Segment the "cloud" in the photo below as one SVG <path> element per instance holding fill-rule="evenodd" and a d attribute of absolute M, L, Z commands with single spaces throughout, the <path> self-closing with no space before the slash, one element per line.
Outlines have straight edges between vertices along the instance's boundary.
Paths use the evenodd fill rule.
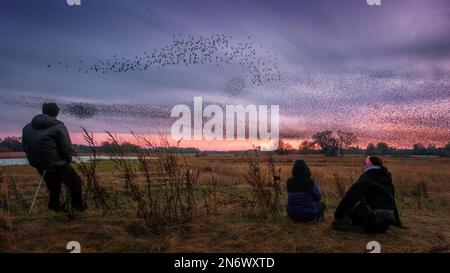
<path fill-rule="evenodd" d="M 418 1 L 386 1 L 378 8 L 369 7 L 363 0 L 341 1 L 219 1 L 86 1 L 81 8 L 70 8 L 62 1 L 16 1 L 0 2 L 0 96 L 4 114 L 0 124 L 4 131 L 20 131 L 21 125 L 39 110 L 40 100 L 50 98 L 64 104 L 87 103 L 96 105 L 96 113 L 89 119 L 79 119 L 66 113 L 64 117 L 74 130 L 85 124 L 101 130 L 110 126 L 122 131 L 138 128 L 164 129 L 171 122 L 162 117 L 172 105 L 191 102 L 194 96 L 202 96 L 211 103 L 278 104 L 282 115 L 282 131 L 285 136 L 307 136 L 311 131 L 335 127 L 343 127 L 356 130 L 367 138 L 393 138 L 393 127 L 403 135 L 417 129 L 424 141 L 437 140 L 431 134 L 439 135 L 442 142 L 450 135 L 445 118 L 448 114 L 450 78 L 450 29 L 450 2 L 442 0 Z M 258 48 L 258 57 L 266 58 L 268 50 L 277 60 L 277 67 L 281 72 L 281 81 L 254 86 L 238 64 L 217 67 L 209 65 L 176 66 L 112 75 L 78 73 L 81 59 L 86 68 L 100 60 L 112 60 L 114 55 L 132 59 L 146 51 L 163 48 L 171 42 L 173 34 L 204 36 L 218 33 L 230 35 L 237 44 L 250 38 Z M 3 103 L 21 100 L 21 104 Z"/>

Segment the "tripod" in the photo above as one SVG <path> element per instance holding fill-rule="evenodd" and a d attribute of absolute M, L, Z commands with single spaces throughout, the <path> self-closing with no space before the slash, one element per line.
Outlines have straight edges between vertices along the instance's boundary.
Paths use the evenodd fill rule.
<path fill-rule="evenodd" d="M 42 183 L 44 179 L 44 177 L 46 173 L 46 171 L 44 170 L 39 183 L 38 187 L 36 191 L 31 205 L 29 211 L 29 215 L 31 212 L 35 202 L 40 189 Z"/>

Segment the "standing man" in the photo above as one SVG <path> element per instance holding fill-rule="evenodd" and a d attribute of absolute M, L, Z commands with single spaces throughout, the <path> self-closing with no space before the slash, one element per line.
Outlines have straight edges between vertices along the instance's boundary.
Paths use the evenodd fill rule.
<path fill-rule="evenodd" d="M 35 116 L 30 123 L 23 128 L 23 133 L 22 137 L 23 147 L 30 165 L 34 167 L 42 176 L 45 170 L 46 172 L 44 177 L 49 193 L 48 209 L 56 211 L 62 211 L 63 209 L 60 203 L 61 182 L 65 183 L 70 191 L 72 204 L 72 208 L 79 211 L 83 211 L 84 209 L 82 198 L 82 180 L 71 165 L 73 152 L 70 138 L 68 131 L 63 122 L 57 120 L 60 108 L 54 103 L 44 103 L 42 107 L 42 114 Z"/>

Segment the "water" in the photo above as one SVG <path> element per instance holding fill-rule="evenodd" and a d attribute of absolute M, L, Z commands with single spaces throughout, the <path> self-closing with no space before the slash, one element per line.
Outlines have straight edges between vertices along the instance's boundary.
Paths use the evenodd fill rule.
<path fill-rule="evenodd" d="M 21 165 L 29 165 L 27 158 L 6 158 L 4 159 L 0 159 L 0 166 L 4 166 Z M 74 158 L 74 162 L 84 162 L 92 160 L 92 156 L 79 156 L 81 157 Z M 103 160 L 107 160 L 111 158 L 107 156 L 106 156 L 97 156 L 98 159 Z M 136 160 L 137 158 L 138 157 L 129 156 L 125 159 Z"/>
<path fill-rule="evenodd" d="M 0 166 L 20 165 L 28 165 L 28 162 L 26 158 L 7 158 L 5 159 L 0 159 Z"/>

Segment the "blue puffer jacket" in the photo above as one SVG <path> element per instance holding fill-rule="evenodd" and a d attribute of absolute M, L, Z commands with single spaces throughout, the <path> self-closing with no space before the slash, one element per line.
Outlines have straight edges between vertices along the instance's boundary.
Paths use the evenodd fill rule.
<path fill-rule="evenodd" d="M 321 200 L 322 195 L 318 186 L 311 178 L 311 172 L 306 163 L 302 160 L 297 160 L 294 165 L 292 172 L 292 177 L 287 180 L 288 201 L 287 208 L 287 213 L 291 220 L 302 222 L 310 221 L 316 219 L 318 215 L 316 203 Z"/>

